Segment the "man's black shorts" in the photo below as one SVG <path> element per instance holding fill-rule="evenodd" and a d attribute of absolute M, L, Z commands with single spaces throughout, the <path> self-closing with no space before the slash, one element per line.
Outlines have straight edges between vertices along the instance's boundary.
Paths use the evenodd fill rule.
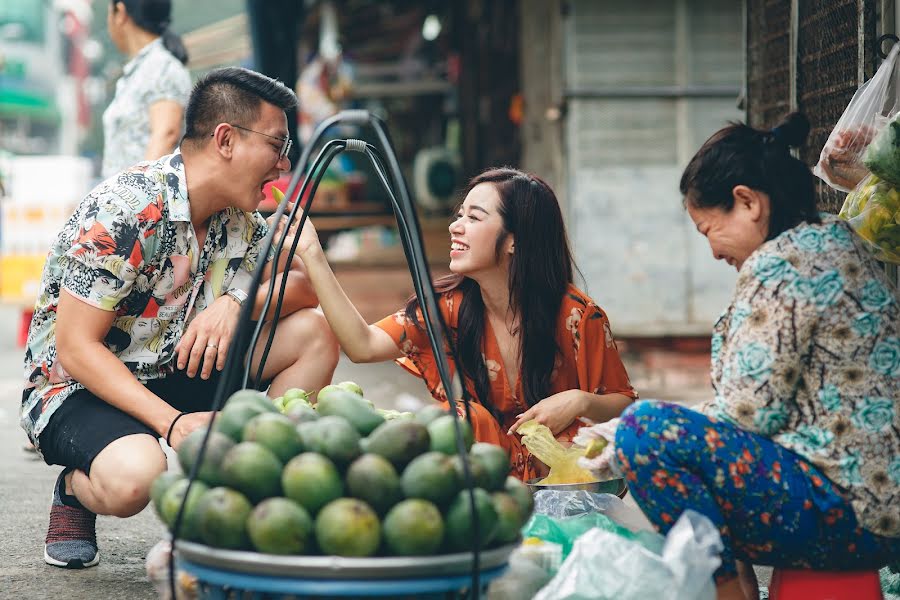
<path fill-rule="evenodd" d="M 91 464 L 96 456 L 113 441 L 128 435 L 146 433 L 158 439 L 158 434 L 149 427 L 131 416 L 107 403 L 85 389 L 81 389 L 66 398 L 52 416 L 39 437 L 39 447 L 47 464 L 56 464 L 81 470 L 89 474 Z M 176 409 L 183 412 L 203 412 L 211 409 L 220 374 L 215 370 L 208 381 L 201 379 L 199 373 L 193 378 L 188 377 L 184 371 L 177 371 L 165 378 L 151 381 L 146 384 L 147 388 Z"/>

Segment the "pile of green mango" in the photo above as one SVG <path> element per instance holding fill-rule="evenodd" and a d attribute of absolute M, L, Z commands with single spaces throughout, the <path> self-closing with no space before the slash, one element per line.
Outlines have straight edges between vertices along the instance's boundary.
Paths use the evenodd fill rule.
<path fill-rule="evenodd" d="M 513 543 L 534 509 L 530 488 L 509 475 L 510 462 L 504 449 L 490 444 L 474 443 L 471 425 L 433 404 L 414 414 L 378 411 L 352 381 L 323 387 L 316 395 L 295 389 L 272 401 L 257 391 L 242 390 L 233 394 L 215 420 L 198 476 L 191 488 L 179 534 L 181 538 L 219 548 L 250 550 L 279 555 L 406 556 L 459 552 L 471 549 L 474 542 L 472 507 L 457 446 L 456 429 L 460 428 L 474 491 L 480 548 Z M 150 495 L 160 519 L 171 529 L 189 483 L 183 474 L 171 471 L 162 474 L 154 483 Z M 183 472 L 192 470 L 206 429 L 189 434 L 177 450 Z"/>
<path fill-rule="evenodd" d="M 878 259 L 900 265 L 900 191 L 891 183 L 873 174 L 868 176 L 848 195 L 840 212 L 839 216 L 849 222 L 857 233 L 871 245 Z"/>

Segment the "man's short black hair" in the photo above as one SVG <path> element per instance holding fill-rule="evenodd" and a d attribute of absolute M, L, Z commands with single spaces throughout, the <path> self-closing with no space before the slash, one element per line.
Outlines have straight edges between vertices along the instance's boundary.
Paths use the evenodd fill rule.
<path fill-rule="evenodd" d="M 211 71 L 198 80 L 193 89 L 188 102 L 185 115 L 185 132 L 184 139 L 198 142 L 202 139 L 208 137 L 219 123 L 231 123 L 248 127 L 259 118 L 262 101 L 268 102 L 286 111 L 297 109 L 298 99 L 294 92 L 281 82 L 254 71 L 238 67 L 227 67 Z"/>

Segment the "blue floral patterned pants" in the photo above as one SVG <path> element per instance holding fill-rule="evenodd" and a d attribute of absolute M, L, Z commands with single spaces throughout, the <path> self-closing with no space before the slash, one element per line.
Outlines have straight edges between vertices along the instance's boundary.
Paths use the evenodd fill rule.
<path fill-rule="evenodd" d="M 769 439 L 680 406 L 661 402 L 638 402 L 624 412 L 615 435 L 616 454 L 633 496 L 648 518 L 665 535 L 683 511 L 690 508 L 708 517 L 718 528 L 724 544 L 722 563 L 715 575 L 717 583 L 736 576 L 736 559 L 760 565 L 828 570 L 878 568 L 900 556 L 900 538 L 879 537 L 861 528 L 849 503 L 817 468 Z"/>

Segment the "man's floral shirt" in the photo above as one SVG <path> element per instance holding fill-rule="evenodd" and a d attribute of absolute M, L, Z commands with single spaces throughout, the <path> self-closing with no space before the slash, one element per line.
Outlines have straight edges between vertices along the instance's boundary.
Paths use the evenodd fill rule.
<path fill-rule="evenodd" d="M 142 381 L 163 377 L 174 371 L 175 346 L 193 317 L 230 289 L 248 290 L 267 226 L 261 215 L 230 209 L 212 215 L 202 250 L 191 223 L 183 159 L 179 151 L 153 162 L 142 163 L 101 183 L 82 201 L 58 235 L 48 254 L 28 339 L 25 360 L 25 395 L 20 422 L 34 443 L 54 412 L 75 390 L 84 388 L 67 374 L 57 359 L 55 332 L 57 306 L 61 293 L 68 293 L 97 308 L 116 314 L 104 344 Z"/>

